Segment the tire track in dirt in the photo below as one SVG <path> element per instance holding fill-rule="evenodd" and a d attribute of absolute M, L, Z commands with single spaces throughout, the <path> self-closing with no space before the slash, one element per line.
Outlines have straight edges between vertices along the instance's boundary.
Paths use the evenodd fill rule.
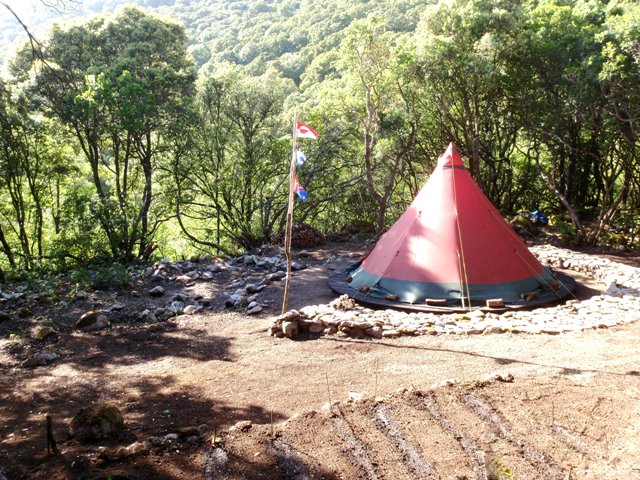
<path fill-rule="evenodd" d="M 375 408 L 375 415 L 376 423 L 386 436 L 392 441 L 395 446 L 402 454 L 406 466 L 417 478 L 429 480 L 438 480 L 438 476 L 435 471 L 433 466 L 424 458 L 422 450 L 407 438 L 407 436 L 395 420 L 391 407 L 387 405 L 381 405 Z"/>
<path fill-rule="evenodd" d="M 524 458 L 541 474 L 546 478 L 553 480 L 562 480 L 566 478 L 566 473 L 562 467 L 551 457 L 517 436 L 513 431 L 508 421 L 501 413 L 494 409 L 488 401 L 472 394 L 460 395 L 460 400 L 472 411 L 478 415 L 496 434 L 510 443 L 519 450 Z"/>
<path fill-rule="evenodd" d="M 425 395 L 418 391 L 409 402 L 418 410 L 428 412 L 431 416 L 443 430 L 450 433 L 470 460 L 472 464 L 472 468 L 476 475 L 476 480 L 487 480 L 486 465 L 486 452 L 461 430 L 448 420 L 440 409 L 435 399 L 432 395 Z"/>

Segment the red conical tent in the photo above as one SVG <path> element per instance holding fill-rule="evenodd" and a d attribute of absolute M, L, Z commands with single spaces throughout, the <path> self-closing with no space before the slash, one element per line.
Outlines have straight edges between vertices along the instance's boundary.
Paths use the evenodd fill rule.
<path fill-rule="evenodd" d="M 346 280 L 341 289 L 331 282 L 334 289 L 371 303 L 386 303 L 390 300 L 408 304 L 424 304 L 427 299 L 441 299 L 463 306 L 492 299 L 502 299 L 505 303 L 524 304 L 523 297 L 532 298 L 552 294 L 551 301 L 569 293 L 567 287 L 549 270 L 542 266 L 483 193 L 465 168 L 453 145 L 450 144 L 428 181 L 401 217 L 380 239 L 366 257 L 348 271 Z"/>

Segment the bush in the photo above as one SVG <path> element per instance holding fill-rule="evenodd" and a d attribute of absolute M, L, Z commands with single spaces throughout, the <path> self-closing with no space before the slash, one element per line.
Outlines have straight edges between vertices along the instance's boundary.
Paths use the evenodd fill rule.
<path fill-rule="evenodd" d="M 78 269 L 71 273 L 71 278 L 83 288 L 89 288 L 95 290 L 104 290 L 122 288 L 129 285 L 130 277 L 125 266 L 117 263 L 107 265 L 101 265 L 93 269 Z"/>

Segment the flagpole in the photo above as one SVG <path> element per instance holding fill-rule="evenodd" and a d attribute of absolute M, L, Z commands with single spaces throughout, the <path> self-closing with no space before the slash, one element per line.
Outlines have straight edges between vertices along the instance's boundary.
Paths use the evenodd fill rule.
<path fill-rule="evenodd" d="M 290 167 L 289 198 L 288 197 L 287 220 L 284 243 L 285 253 L 287 264 L 287 272 L 284 291 L 282 310 L 282 315 L 286 312 L 288 308 L 289 293 L 291 281 L 292 267 L 292 257 L 291 246 L 293 219 L 294 197 L 294 183 L 296 176 L 296 159 L 297 137 L 297 112 L 293 119 L 292 153 Z"/>

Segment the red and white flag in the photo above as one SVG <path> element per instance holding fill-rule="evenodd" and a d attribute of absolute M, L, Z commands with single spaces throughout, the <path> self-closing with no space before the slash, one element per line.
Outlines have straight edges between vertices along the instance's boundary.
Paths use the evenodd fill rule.
<path fill-rule="evenodd" d="M 297 130 L 296 137 L 299 138 L 318 139 L 318 135 L 317 132 L 307 125 L 297 120 Z"/>

